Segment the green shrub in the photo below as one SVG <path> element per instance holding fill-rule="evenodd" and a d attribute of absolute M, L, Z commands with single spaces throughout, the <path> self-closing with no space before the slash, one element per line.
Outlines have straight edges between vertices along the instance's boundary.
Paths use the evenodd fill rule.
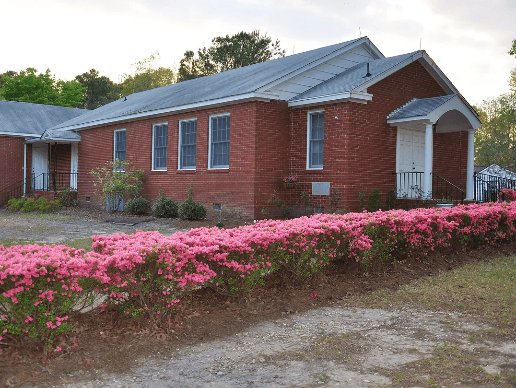
<path fill-rule="evenodd" d="M 178 211 L 178 204 L 172 199 L 166 198 L 162 191 L 159 198 L 152 207 L 152 214 L 157 217 L 162 218 L 177 218 L 179 214 Z"/>
<path fill-rule="evenodd" d="M 207 212 L 205 207 L 201 204 L 190 199 L 186 199 L 185 201 L 180 204 L 178 210 L 180 219 L 195 220 L 201 220 L 205 218 Z"/>
<path fill-rule="evenodd" d="M 14 212 L 20 211 L 24 204 L 25 200 L 24 198 L 11 198 L 8 202 L 8 207 L 9 211 Z"/>
<path fill-rule="evenodd" d="M 144 215 L 148 213 L 150 209 L 150 201 L 142 197 L 137 197 L 139 198 L 133 198 L 128 201 L 125 205 L 124 210 L 132 214 L 139 215 Z"/>
<path fill-rule="evenodd" d="M 37 201 L 33 198 L 26 198 L 24 201 L 23 205 L 20 210 L 25 213 L 31 212 L 35 210 L 37 210 L 36 209 L 38 205 L 36 202 Z"/>
<path fill-rule="evenodd" d="M 381 209 L 382 208 L 382 204 L 380 196 L 379 190 L 375 188 L 375 190 L 374 188 L 369 196 L 367 208 L 366 208 L 368 212 L 375 212 Z"/>
<path fill-rule="evenodd" d="M 78 206 L 78 200 L 76 199 L 77 191 L 71 188 L 67 188 L 61 192 L 59 198 L 60 203 L 61 202 L 62 206 L 69 207 L 74 207 Z"/>
<path fill-rule="evenodd" d="M 42 213 L 47 213 L 53 211 L 57 211 L 61 209 L 62 205 L 60 201 L 61 200 L 49 201 L 44 197 L 39 197 L 38 199 L 30 198 L 25 198 L 13 199 L 9 200 L 8 205 L 9 210 L 13 212 L 20 211 L 27 213 L 35 211 L 38 211 Z"/>

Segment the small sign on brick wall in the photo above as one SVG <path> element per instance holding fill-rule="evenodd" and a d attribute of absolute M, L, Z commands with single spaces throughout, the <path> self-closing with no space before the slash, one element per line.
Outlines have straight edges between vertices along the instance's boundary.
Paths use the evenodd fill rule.
<path fill-rule="evenodd" d="M 330 194 L 330 182 L 312 182 L 312 195 L 324 195 L 329 196 Z"/>

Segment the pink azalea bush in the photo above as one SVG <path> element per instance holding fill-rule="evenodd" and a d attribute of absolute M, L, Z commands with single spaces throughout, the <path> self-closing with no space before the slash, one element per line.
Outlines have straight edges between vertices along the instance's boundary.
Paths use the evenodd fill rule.
<path fill-rule="evenodd" d="M 138 232 L 132 235 L 120 234 L 93 237 L 93 251 L 87 253 L 62 246 L 45 246 L 31 245 L 6 248 L 0 246 L 0 337 L 23 335 L 40 340 L 48 340 L 71 328 L 68 317 L 72 316 L 78 303 L 93 303 L 92 290 L 106 298 L 103 308 L 107 305 L 115 306 L 122 314 L 155 319 L 163 319 L 173 313 L 181 301 L 198 287 L 210 287 L 220 292 L 232 294 L 251 291 L 268 274 L 280 271 L 289 271 L 300 281 L 307 279 L 333 260 L 353 260 L 367 266 L 376 261 L 390 261 L 407 257 L 421 258 L 436 248 L 459 244 L 482 244 L 508 240 L 515 234 L 516 202 L 499 202 L 455 207 L 450 209 L 425 209 L 380 211 L 372 213 L 322 214 L 283 221 L 267 220 L 233 229 L 200 228 L 166 237 L 156 232 Z"/>
<path fill-rule="evenodd" d="M 81 284 L 81 280 L 88 277 L 83 256 L 84 250 L 77 250 L 64 246 L 35 245 L 4 247 L 0 245 L 0 330 L 2 337 L 17 336 L 22 335 L 39 342 L 48 342 L 52 336 L 71 330 L 71 325 L 67 322 L 69 315 L 73 314 L 72 307 L 78 303 L 80 295 L 84 291 Z"/>

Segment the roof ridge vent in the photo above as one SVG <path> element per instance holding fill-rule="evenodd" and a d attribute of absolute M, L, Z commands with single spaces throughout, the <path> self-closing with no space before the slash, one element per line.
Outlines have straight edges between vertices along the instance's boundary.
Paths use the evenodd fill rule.
<path fill-rule="evenodd" d="M 397 109 L 390 113 L 387 117 L 387 119 L 394 115 L 415 100 L 417 100 L 417 98 L 413 98 L 413 99 L 409 101 Z"/>

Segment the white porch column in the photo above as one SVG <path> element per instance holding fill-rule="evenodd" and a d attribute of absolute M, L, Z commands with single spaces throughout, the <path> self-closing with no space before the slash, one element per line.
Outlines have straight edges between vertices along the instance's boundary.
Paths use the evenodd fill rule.
<path fill-rule="evenodd" d="M 423 178 L 424 184 L 424 195 L 426 199 L 431 199 L 432 195 L 432 183 L 433 161 L 433 123 L 428 123 L 430 124 L 426 124 L 425 137 L 425 155 L 424 174 Z"/>
<path fill-rule="evenodd" d="M 474 200 L 474 135 L 476 131 L 472 130 L 468 132 L 468 143 L 467 166 L 467 177 L 466 196 L 466 200 Z"/>

